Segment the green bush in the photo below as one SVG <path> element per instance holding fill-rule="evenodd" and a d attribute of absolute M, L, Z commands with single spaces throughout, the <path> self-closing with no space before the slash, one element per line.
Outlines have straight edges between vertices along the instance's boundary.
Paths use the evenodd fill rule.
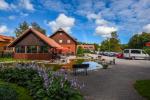
<path fill-rule="evenodd" d="M 7 82 L 0 81 L 0 100 L 32 100 L 32 98 L 33 97 L 29 96 L 29 91 L 26 89 L 22 87 L 17 86 L 16 84 L 7 83 Z"/>
<path fill-rule="evenodd" d="M 17 85 L 25 87 L 30 90 L 30 95 L 34 97 L 33 98 L 37 99 L 41 98 L 41 96 L 40 98 L 38 94 L 37 96 L 37 92 L 39 92 L 42 88 L 43 90 L 43 81 L 42 77 L 39 76 L 37 72 L 31 69 L 26 69 L 10 68 L 3 68 L 5 69 L 1 69 L 0 72 L 0 79 L 4 80 L 4 81 L 12 83 L 16 83 Z"/>
<path fill-rule="evenodd" d="M 30 94 L 33 98 L 33 99 L 40 100 L 83 100 L 82 96 L 78 90 L 74 88 L 69 80 L 65 77 L 61 75 L 54 75 L 50 74 L 48 80 L 50 83 L 47 88 L 44 87 L 44 83 L 43 79 L 35 70 L 31 69 L 12 68 L 2 68 L 4 69 L 0 69 L 0 79 L 2 79 L 4 81 L 17 84 L 17 85 L 22 86 L 28 89 Z"/>
<path fill-rule="evenodd" d="M 75 64 L 81 64 L 86 60 L 83 59 L 76 59 Z"/>
<path fill-rule="evenodd" d="M 0 86 L 0 100 L 13 100 L 11 99 L 15 100 L 19 99 L 17 98 L 18 96 L 17 92 L 11 88 L 6 86 Z"/>
<path fill-rule="evenodd" d="M 62 65 L 60 64 L 44 64 L 46 68 L 51 68 L 53 70 L 51 71 L 56 71 L 60 69 L 61 69 Z"/>
<path fill-rule="evenodd" d="M 51 83 L 48 88 L 48 97 L 52 99 L 50 100 L 83 100 L 83 98 L 79 91 L 72 86 L 71 82 L 67 80 L 67 78 L 61 75 L 55 74 L 57 75 L 53 75 L 51 72 L 49 75 L 50 76 L 52 80 Z"/>
<path fill-rule="evenodd" d="M 146 47 L 145 49 L 144 47 L 145 52 L 149 54 L 150 56 L 150 47 Z"/>
<path fill-rule="evenodd" d="M 102 67 L 103 65 L 103 69 L 107 69 L 108 68 L 108 64 L 103 64 Z"/>

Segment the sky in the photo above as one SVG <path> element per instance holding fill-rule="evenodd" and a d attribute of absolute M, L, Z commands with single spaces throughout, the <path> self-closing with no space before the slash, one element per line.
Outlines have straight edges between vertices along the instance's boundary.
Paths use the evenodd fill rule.
<path fill-rule="evenodd" d="M 110 37 L 110 33 L 116 31 L 122 44 L 128 43 L 129 39 L 135 34 L 139 34 L 142 32 L 146 32 L 150 33 L 150 0 L 0 0 L 0 34 L 11 36 L 15 36 L 15 28 L 17 28 L 21 22 L 26 21 L 29 23 L 35 22 L 39 24 L 41 27 L 45 29 L 48 36 L 52 34 L 54 32 L 59 28 L 63 28 L 66 32 L 81 42 L 92 43 L 100 43 L 107 38 Z"/>

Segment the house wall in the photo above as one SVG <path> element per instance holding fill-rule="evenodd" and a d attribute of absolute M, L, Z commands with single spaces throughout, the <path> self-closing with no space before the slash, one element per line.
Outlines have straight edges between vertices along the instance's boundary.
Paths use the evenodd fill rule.
<path fill-rule="evenodd" d="M 78 45 L 77 47 L 81 47 L 85 50 L 95 51 L 93 50 L 95 50 L 95 46 L 91 44 L 80 44 L 82 45 Z"/>
<path fill-rule="evenodd" d="M 28 32 L 27 36 L 26 36 L 19 41 L 16 45 L 17 46 L 19 46 L 28 45 L 26 46 L 30 45 L 34 45 L 32 46 L 37 45 L 42 46 L 46 46 L 46 44 L 35 35 L 32 33 L 31 34 L 29 33 Z"/>
<path fill-rule="evenodd" d="M 14 58 L 17 59 L 23 59 L 36 60 L 50 60 L 52 56 L 48 53 L 36 53 L 32 54 L 26 53 L 14 53 Z"/>
<path fill-rule="evenodd" d="M 76 49 L 77 45 L 76 45 L 75 41 L 74 41 L 67 35 L 66 34 L 66 33 L 59 31 L 55 33 L 51 38 L 54 40 L 63 47 L 66 48 L 70 49 L 69 50 L 69 53 L 68 51 L 64 52 L 66 53 L 76 54 Z M 62 43 L 59 43 L 59 40 L 62 40 Z M 67 40 L 70 40 L 70 43 L 67 43 Z"/>

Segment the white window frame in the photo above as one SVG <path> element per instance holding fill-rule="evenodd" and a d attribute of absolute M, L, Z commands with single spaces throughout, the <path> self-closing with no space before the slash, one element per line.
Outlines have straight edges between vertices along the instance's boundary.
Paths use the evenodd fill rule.
<path fill-rule="evenodd" d="M 72 42 L 69 40 L 67 40 L 67 43 L 70 44 Z"/>
<path fill-rule="evenodd" d="M 59 43 L 62 43 L 63 41 L 64 40 L 59 40 Z"/>

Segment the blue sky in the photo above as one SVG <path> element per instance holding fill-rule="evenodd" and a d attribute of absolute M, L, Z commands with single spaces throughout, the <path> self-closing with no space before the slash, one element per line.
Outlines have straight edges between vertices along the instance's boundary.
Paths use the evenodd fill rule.
<path fill-rule="evenodd" d="M 37 22 L 42 28 L 46 29 L 47 35 L 50 35 L 60 27 L 61 27 L 74 37 L 79 41 L 91 43 L 99 43 L 108 37 L 109 37 L 111 32 L 116 31 L 118 33 L 121 43 L 127 43 L 131 36 L 135 34 L 139 34 L 144 31 L 145 32 L 149 32 L 150 34 L 150 15 L 149 17 L 150 9 L 150 0 L 0 0 L 0 34 L 7 35 L 15 36 L 14 31 L 16 27 L 18 27 L 19 23 L 26 21 L 29 23 L 33 22 Z"/>

